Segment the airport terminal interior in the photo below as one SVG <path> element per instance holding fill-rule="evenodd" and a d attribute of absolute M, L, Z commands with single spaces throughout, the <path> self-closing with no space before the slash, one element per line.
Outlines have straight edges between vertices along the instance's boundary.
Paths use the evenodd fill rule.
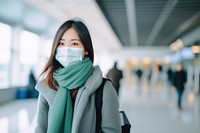
<path fill-rule="evenodd" d="M 200 26 L 200 0 L 0 0 L 0 133 L 35 133 L 39 92 L 35 89 L 35 85 L 46 77 L 40 75 L 46 64 L 50 56 L 54 37 L 58 29 L 62 23 L 70 19 L 74 19 L 81 20 L 87 27 L 90 33 L 94 50 L 94 66 L 99 66 L 102 72 L 103 76 L 108 78 L 108 72 L 113 67 L 115 62 L 117 62 L 117 68 L 122 71 L 122 77 L 119 81 L 120 85 L 118 95 L 119 107 L 119 111 L 124 111 L 131 125 L 130 133 L 200 133 Z M 181 82 L 184 87 L 176 87 Z M 180 71 L 185 74 L 179 75 Z"/>

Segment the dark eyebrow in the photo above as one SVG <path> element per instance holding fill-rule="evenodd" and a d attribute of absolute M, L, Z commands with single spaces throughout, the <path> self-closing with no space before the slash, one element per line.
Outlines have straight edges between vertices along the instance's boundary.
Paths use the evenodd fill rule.
<path fill-rule="evenodd" d="M 69 41 L 80 41 L 80 39 L 72 39 Z M 64 41 L 66 40 L 61 38 L 60 41 Z"/>
<path fill-rule="evenodd" d="M 71 41 L 81 41 L 78 39 L 71 39 Z"/>

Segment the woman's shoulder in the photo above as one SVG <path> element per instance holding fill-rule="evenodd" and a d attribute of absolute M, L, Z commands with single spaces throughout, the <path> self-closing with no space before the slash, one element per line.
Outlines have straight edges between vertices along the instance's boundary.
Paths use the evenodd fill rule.
<path fill-rule="evenodd" d="M 104 98 L 102 99 L 108 99 L 106 98 L 111 99 L 116 99 L 117 97 L 117 93 L 111 81 L 110 80 L 106 80 L 103 91 L 103 96 Z"/>
<path fill-rule="evenodd" d="M 35 89 L 40 92 L 44 94 L 48 93 L 50 90 L 53 90 L 51 89 L 50 89 L 48 85 L 46 85 L 44 80 L 45 79 L 41 80 L 36 84 Z"/>

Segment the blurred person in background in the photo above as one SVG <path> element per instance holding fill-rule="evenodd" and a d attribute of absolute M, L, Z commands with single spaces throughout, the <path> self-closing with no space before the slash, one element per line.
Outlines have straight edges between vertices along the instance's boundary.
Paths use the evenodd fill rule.
<path fill-rule="evenodd" d="M 37 93 L 39 92 L 35 90 L 35 86 L 37 82 L 36 78 L 35 77 L 33 69 L 31 69 L 29 75 L 29 76 L 28 80 L 29 78 L 28 83 L 28 87 L 27 85 L 28 89 L 28 98 L 38 98 L 39 93 Z"/>
<path fill-rule="evenodd" d="M 171 85 L 173 81 L 173 72 L 170 66 L 169 67 L 167 70 L 167 77 L 168 81 L 170 84 Z"/>
<path fill-rule="evenodd" d="M 200 72 L 199 74 L 199 96 L 200 94 Z"/>
<path fill-rule="evenodd" d="M 122 70 L 121 70 L 117 68 L 118 63 L 115 61 L 114 64 L 113 68 L 111 68 L 108 72 L 106 76 L 108 78 L 112 81 L 113 85 L 115 88 L 118 95 L 119 95 L 120 84 L 120 80 L 123 78 L 123 74 Z"/>
<path fill-rule="evenodd" d="M 138 82 L 141 82 L 142 74 L 143 76 L 143 71 L 141 70 L 142 69 L 138 67 L 136 71 L 135 69 L 135 73 L 138 79 Z"/>
<path fill-rule="evenodd" d="M 160 87 L 160 72 L 159 68 L 157 64 L 152 64 L 151 72 L 150 83 L 150 84 L 152 88 L 156 88 L 156 89 Z"/>
<path fill-rule="evenodd" d="M 177 65 L 176 63 L 176 70 L 173 75 L 173 85 L 175 86 L 178 97 L 177 106 L 178 104 L 178 109 L 181 110 L 182 108 L 181 104 L 182 102 L 182 96 L 185 89 L 185 85 L 187 78 L 185 70 L 183 69 L 183 65 L 182 63 L 178 63 Z"/>
<path fill-rule="evenodd" d="M 36 88 L 39 92 L 37 116 L 35 133 L 96 133 L 96 118 L 95 97 L 95 93 L 98 88 L 102 82 L 102 72 L 99 66 L 93 66 L 94 54 L 92 42 L 89 32 L 87 28 L 84 23 L 78 20 L 68 20 L 61 25 L 56 34 L 54 39 L 50 57 L 49 57 L 48 61 L 41 74 L 46 76 L 44 80 L 37 82 Z M 120 119 L 118 111 L 119 105 L 117 94 L 111 82 L 106 80 L 103 91 L 103 100 L 101 116 L 101 128 L 102 132 L 109 133 L 121 133 Z"/>

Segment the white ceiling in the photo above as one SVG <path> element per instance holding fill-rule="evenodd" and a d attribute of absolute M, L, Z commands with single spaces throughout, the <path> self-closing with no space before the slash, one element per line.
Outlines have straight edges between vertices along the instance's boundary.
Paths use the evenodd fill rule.
<path fill-rule="evenodd" d="M 54 36 L 56 31 L 61 24 L 65 21 L 71 18 L 78 17 L 82 18 L 88 27 L 91 34 L 95 52 L 97 54 L 106 56 L 106 58 L 125 59 L 136 57 L 140 58 L 147 57 L 157 57 L 164 53 L 161 49 L 157 48 L 158 49 L 152 48 L 140 48 L 132 47 L 124 48 L 115 34 L 99 8 L 94 0 L 0 0 L 0 21 L 10 22 L 16 25 L 22 25 L 26 28 L 31 29 L 42 32 L 42 31 L 46 31 L 45 34 L 52 37 Z M 165 55 L 168 49 L 166 46 L 165 49 Z"/>
<path fill-rule="evenodd" d="M 107 21 L 102 14 L 102 13 L 94 0 L 24 0 L 25 2 L 30 4 L 42 11 L 43 11 L 53 17 L 60 22 L 59 25 L 63 22 L 71 18 L 78 17 L 82 19 L 88 27 L 91 34 L 93 43 L 94 43 L 94 47 L 95 51 L 100 52 L 104 51 L 110 53 L 108 52 L 114 51 L 120 49 L 122 45 L 118 39 L 109 25 Z M 55 32 L 55 29 L 51 30 Z"/>

